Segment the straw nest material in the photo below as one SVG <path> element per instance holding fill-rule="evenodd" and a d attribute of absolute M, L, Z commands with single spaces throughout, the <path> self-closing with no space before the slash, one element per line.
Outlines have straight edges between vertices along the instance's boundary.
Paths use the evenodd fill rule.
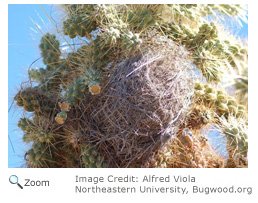
<path fill-rule="evenodd" d="M 192 92 L 192 88 L 190 72 L 192 65 L 187 58 L 188 54 L 185 49 L 181 46 L 176 45 L 173 41 L 159 37 L 155 37 L 150 45 L 142 49 L 142 53 L 137 56 L 117 64 L 110 72 L 110 76 L 106 81 L 102 81 L 103 90 L 101 94 L 94 97 L 90 97 L 81 104 L 80 109 L 84 110 L 79 122 L 83 131 L 85 141 L 89 142 L 94 142 L 98 148 L 106 157 L 109 167 L 142 167 L 147 159 L 165 143 L 172 138 L 175 134 L 184 114 L 185 107 L 189 103 Z"/>
<path fill-rule="evenodd" d="M 190 143 L 187 143 L 184 135 L 180 135 L 171 141 L 166 144 L 163 149 L 156 153 L 153 157 L 149 159 L 149 161 L 146 165 L 146 167 L 173 168 L 223 168 L 225 163 L 225 158 L 221 155 L 216 152 L 210 144 L 208 140 L 205 136 L 196 134 L 196 135 L 192 134 Z M 183 134 L 190 130 L 187 128 L 183 130 Z M 191 129 L 190 132 L 191 134 Z"/>

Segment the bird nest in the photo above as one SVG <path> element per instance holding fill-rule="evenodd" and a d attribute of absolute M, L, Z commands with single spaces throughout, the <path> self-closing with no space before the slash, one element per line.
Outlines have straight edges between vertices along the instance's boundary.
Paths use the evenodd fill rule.
<path fill-rule="evenodd" d="M 80 129 L 83 129 L 85 141 L 94 142 L 100 151 L 105 155 L 110 167 L 142 167 L 150 156 L 175 135 L 178 127 L 183 118 L 185 109 L 189 104 L 192 92 L 191 74 L 192 65 L 188 57 L 187 51 L 181 46 L 176 45 L 173 41 L 161 37 L 157 37 L 152 40 L 150 45 L 144 47 L 139 55 L 126 60 L 117 64 L 110 72 L 110 76 L 102 83 L 104 87 L 100 95 L 89 98 L 80 104 L 80 109 L 85 109 L 80 118 Z"/>

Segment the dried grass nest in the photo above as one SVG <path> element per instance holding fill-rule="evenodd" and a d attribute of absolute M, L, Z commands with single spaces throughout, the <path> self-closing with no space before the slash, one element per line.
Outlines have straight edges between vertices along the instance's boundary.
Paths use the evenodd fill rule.
<path fill-rule="evenodd" d="M 103 89 L 100 95 L 88 98 L 81 103 L 80 109 L 84 109 L 83 113 L 80 117 L 80 129 L 82 129 L 84 136 L 83 140 L 89 142 L 95 143 L 100 152 L 105 156 L 109 167 L 144 167 L 148 159 L 176 134 L 177 129 L 183 119 L 185 110 L 188 106 L 190 102 L 192 93 L 192 76 L 191 74 L 193 66 L 184 47 L 177 45 L 171 40 L 161 37 L 154 37 L 151 42 L 143 48 L 141 54 L 119 63 L 111 69 L 109 78 L 102 82 Z"/>

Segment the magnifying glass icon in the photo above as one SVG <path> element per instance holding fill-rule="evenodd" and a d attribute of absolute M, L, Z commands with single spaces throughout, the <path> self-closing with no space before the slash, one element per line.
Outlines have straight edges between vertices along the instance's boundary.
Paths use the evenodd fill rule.
<path fill-rule="evenodd" d="M 9 182 L 12 184 L 17 184 L 22 190 L 23 188 L 18 182 L 18 177 L 15 175 L 11 175 L 9 178 Z"/>

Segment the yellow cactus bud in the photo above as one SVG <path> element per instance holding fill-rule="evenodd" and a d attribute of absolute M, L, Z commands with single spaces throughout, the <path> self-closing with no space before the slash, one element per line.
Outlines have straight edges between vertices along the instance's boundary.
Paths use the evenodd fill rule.
<path fill-rule="evenodd" d="M 101 90 L 99 83 L 97 82 L 91 81 L 93 82 L 90 82 L 88 86 L 89 86 L 89 90 L 93 96 L 94 95 L 100 94 L 100 90 Z"/>
<path fill-rule="evenodd" d="M 62 112 L 63 111 L 68 112 L 70 109 L 70 107 L 68 103 L 66 102 L 61 102 L 63 103 L 59 102 L 58 103 L 58 104 Z"/>
<path fill-rule="evenodd" d="M 63 118 L 59 117 L 55 117 L 55 121 L 59 124 L 63 124 L 65 121 Z"/>
<path fill-rule="evenodd" d="M 101 93 L 100 92 L 100 86 L 96 85 L 93 85 L 90 90 L 91 94 L 94 95 Z"/>

